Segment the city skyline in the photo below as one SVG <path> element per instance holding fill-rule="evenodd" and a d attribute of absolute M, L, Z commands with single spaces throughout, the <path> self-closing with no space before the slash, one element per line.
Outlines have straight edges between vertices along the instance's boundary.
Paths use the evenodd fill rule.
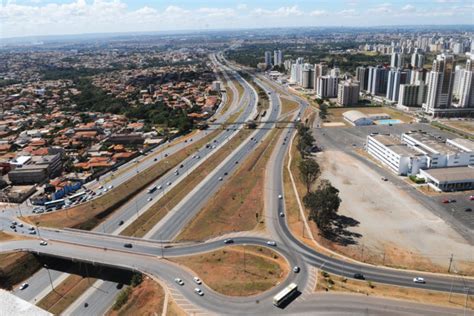
<path fill-rule="evenodd" d="M 0 18 L 3 27 L 0 31 L 0 38 L 54 35 L 65 35 L 97 33 L 173 31 L 186 30 L 238 29 L 253 28 L 330 26 L 354 26 L 352 27 L 411 25 L 446 25 L 473 24 L 474 6 L 472 2 L 463 0 L 413 1 L 408 0 L 386 2 L 349 0 L 345 1 L 323 2 L 313 3 L 309 1 L 262 1 L 255 5 L 240 1 L 229 1 L 225 3 L 197 1 L 165 1 L 158 3 L 151 1 L 125 1 L 121 0 L 107 1 L 98 0 L 92 1 L 79 0 L 75 1 L 61 1 L 26 0 L 22 1 L 6 1 L 0 8 Z"/>

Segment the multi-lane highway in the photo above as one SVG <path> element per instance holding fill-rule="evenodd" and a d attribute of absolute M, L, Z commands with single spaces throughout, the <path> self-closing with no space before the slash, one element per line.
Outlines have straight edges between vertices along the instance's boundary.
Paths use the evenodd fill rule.
<path fill-rule="evenodd" d="M 225 246 L 221 240 L 192 244 L 166 244 L 172 247 L 164 247 L 162 242 L 133 239 L 91 232 L 81 232 L 60 230 L 40 229 L 41 237 L 49 240 L 48 246 L 40 246 L 38 241 L 11 241 L 2 245 L 2 250 L 23 249 L 30 251 L 122 266 L 138 270 L 155 275 L 165 282 L 169 287 L 174 287 L 190 302 L 205 312 L 224 314 L 265 314 L 285 312 L 298 313 L 319 312 L 335 314 L 364 313 L 447 315 L 459 313 L 459 310 L 408 303 L 398 303 L 393 301 L 349 296 L 336 296 L 312 295 L 289 306 L 287 310 L 279 310 L 271 304 L 271 297 L 284 286 L 290 282 L 296 282 L 302 291 L 308 284 L 310 267 L 324 267 L 325 271 L 352 278 L 355 273 L 363 273 L 367 280 L 394 285 L 460 293 L 465 293 L 473 288 L 474 280 L 439 275 L 397 270 L 340 260 L 317 252 L 295 238 L 287 226 L 286 217 L 278 216 L 281 212 L 286 213 L 284 199 L 279 199 L 278 194 L 284 194 L 282 176 L 284 159 L 295 131 L 292 127 L 282 132 L 267 169 L 265 200 L 267 230 L 277 243 L 275 249 L 293 265 L 301 266 L 301 272 L 297 274 L 291 272 L 282 284 L 260 295 L 248 298 L 231 298 L 219 294 L 206 287 L 204 297 L 200 297 L 195 294 L 192 286 L 180 287 L 172 281 L 176 277 L 180 277 L 188 284 L 192 284 L 192 277 L 189 273 L 160 258 L 193 254 L 198 252 L 214 250 Z M 273 123 L 263 123 L 263 128 L 257 130 L 237 148 L 197 187 L 150 232 L 149 239 L 170 240 L 177 235 L 190 219 L 194 217 L 206 200 L 211 197 L 222 183 L 219 179 L 226 171 L 229 175 L 248 154 L 267 134 Z M 148 203 L 140 200 L 140 204 L 135 207 L 126 206 L 112 217 L 102 229 L 107 233 L 116 233 L 120 228 L 117 223 L 121 220 L 131 220 L 136 211 L 145 210 Z M 279 116 L 280 102 L 278 94 L 266 81 L 265 77 L 257 81 L 269 94 L 271 106 L 267 120 L 273 121 Z M 256 103 L 256 93 L 240 76 L 234 74 L 244 87 L 243 103 L 249 102 L 250 106 L 244 107 L 241 116 L 251 117 L 250 112 Z M 242 244 L 266 246 L 266 240 L 250 236 L 234 238 L 235 244 Z M 182 175 L 192 168 L 199 159 L 189 158 L 183 162 Z M 236 132 L 232 130 L 222 132 L 216 139 L 217 144 L 221 144 Z M 177 182 L 177 176 L 171 173 L 156 182 L 160 185 L 166 185 L 169 181 Z M 198 154 L 203 158 L 218 147 L 199 150 Z M 413 283 L 414 276 L 422 276 L 427 280 L 426 284 Z M 308 105 L 301 98 L 292 97 L 300 103 L 300 112 Z M 123 246 L 126 242 L 133 243 L 133 248 L 126 250 Z M 76 304 L 77 309 L 72 313 L 81 314 L 86 313 Z M 145 199 L 149 194 L 143 193 L 136 198 Z M 163 192 L 156 192 L 156 199 Z M 100 310 L 93 308 L 94 314 Z M 224 68 L 231 74 L 230 68 Z"/>

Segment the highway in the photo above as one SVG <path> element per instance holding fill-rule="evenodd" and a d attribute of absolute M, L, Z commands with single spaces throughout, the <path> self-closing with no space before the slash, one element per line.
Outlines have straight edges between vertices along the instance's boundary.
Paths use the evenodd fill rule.
<path fill-rule="evenodd" d="M 149 195 L 145 190 L 137 195 L 127 203 L 114 212 L 110 217 L 94 230 L 113 234 L 118 234 L 155 203 L 167 192 L 184 179 L 186 175 L 203 163 L 211 154 L 217 150 L 227 141 L 236 135 L 241 125 L 234 127 L 230 124 L 228 129 L 223 131 L 210 142 L 209 149 L 205 146 L 198 150 L 195 155 L 186 159 L 182 162 L 183 168 L 179 168 L 179 173 L 177 176 L 173 170 L 164 175 L 153 184 L 162 188 Z M 39 301 L 43 297 L 50 291 L 48 270 L 42 269 L 26 281 L 33 286 L 27 291 L 23 291 L 16 294 L 22 298 L 31 302 Z M 216 122 L 225 122 L 235 112 L 242 110 L 239 119 L 243 120 L 254 115 L 254 110 L 252 106 L 256 104 L 256 99 L 250 102 L 250 94 L 247 92 L 238 103 L 238 93 L 233 83 L 229 81 L 229 86 L 233 91 L 234 98 L 228 111 L 220 115 Z M 162 161 L 166 161 L 166 157 L 180 150 L 189 144 L 183 142 L 167 149 L 159 154 L 155 162 L 152 155 L 144 157 L 136 164 L 138 169 L 132 168 L 129 169 L 119 177 L 114 178 L 112 183 L 107 184 L 116 186 L 137 173 L 137 170 L 143 170 L 155 163 Z M 67 274 L 55 271 L 51 271 L 51 276 L 54 282 L 58 284 L 67 277 Z M 212 129 L 218 129 L 218 126 L 212 126 L 209 131 L 202 131 L 191 138 L 194 142 L 210 133 Z M 234 76 L 235 74 L 230 69 L 219 65 Z M 151 197 L 152 201 L 147 200 Z M 125 224 L 120 225 L 121 221 Z M 105 288 L 107 284 L 102 285 Z"/>
<path fill-rule="evenodd" d="M 297 282 L 302 290 L 307 286 L 309 267 L 322 268 L 328 272 L 352 278 L 355 273 L 363 273 L 366 279 L 375 282 L 426 289 L 464 293 L 474 287 L 473 278 L 461 278 L 377 267 L 360 263 L 347 262 L 318 253 L 295 238 L 287 226 L 286 217 L 279 217 L 280 212 L 286 213 L 284 199 L 278 199 L 278 194 L 283 193 L 283 166 L 285 155 L 289 148 L 290 140 L 294 135 L 294 129 L 284 130 L 275 149 L 267 172 L 270 176 L 265 193 L 266 205 L 267 229 L 278 245 L 273 249 L 282 254 L 291 264 L 302 267 L 302 271 L 297 274 L 290 272 L 288 278 L 278 286 L 258 296 L 238 298 L 223 296 L 204 286 L 205 297 L 198 297 L 192 290 L 192 276 L 186 271 L 180 269 L 168 261 L 159 259 L 162 256 L 167 257 L 188 255 L 218 249 L 225 246 L 221 239 L 209 242 L 182 245 L 126 238 L 121 236 L 109 236 L 95 232 L 81 232 L 66 230 L 39 229 L 42 238 L 49 240 L 48 246 L 40 246 L 38 241 L 12 241 L 2 244 L 2 251 L 13 249 L 26 249 L 30 251 L 128 267 L 152 274 L 165 281 L 167 285 L 176 289 L 189 301 L 203 311 L 220 314 L 262 314 L 287 312 L 296 313 L 310 313 L 315 311 L 332 314 L 368 313 L 446 315 L 459 313 L 459 310 L 386 300 L 375 299 L 341 295 L 335 296 L 318 294 L 290 306 L 285 310 L 278 309 L 271 304 L 271 297 L 284 286 L 290 282 Z M 231 173 L 237 166 L 236 161 L 242 161 L 265 136 L 271 128 L 271 123 L 264 123 L 263 128 L 255 131 L 250 138 L 240 146 L 209 176 L 157 225 L 148 238 L 162 240 L 172 240 L 186 224 L 196 214 L 207 199 L 211 197 L 222 183 L 218 177 L 225 172 Z M 264 89 L 270 91 L 271 106 L 268 116 L 269 120 L 277 119 L 279 112 L 279 95 L 264 83 Z M 266 240 L 255 237 L 235 237 L 235 244 L 242 244 L 266 246 Z M 141 210 L 147 206 L 147 202 L 122 213 L 123 219 L 132 218 L 136 209 Z M 109 225 L 104 225 L 103 231 L 107 233 L 115 233 L 118 227 L 117 221 Z M 427 280 L 427 284 L 417 284 L 412 281 L 415 276 L 422 276 Z M 183 288 L 173 282 L 174 277 L 181 277 L 186 284 Z M 192 159 L 185 161 L 182 174 L 191 166 Z M 302 110 L 307 106 L 305 99 L 297 98 Z M 247 92 L 242 100 L 257 102 Z M 124 250 L 123 244 L 127 242 L 133 243 L 133 248 Z M 169 179 L 158 180 L 166 184 Z M 146 197 L 148 193 L 142 193 L 142 197 Z M 220 139 L 218 145 L 224 142 Z M 173 179 L 174 174 L 168 175 Z"/>

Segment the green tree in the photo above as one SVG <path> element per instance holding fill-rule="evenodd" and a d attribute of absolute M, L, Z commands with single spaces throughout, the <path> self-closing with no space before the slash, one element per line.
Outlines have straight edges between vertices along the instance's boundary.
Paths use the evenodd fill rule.
<path fill-rule="evenodd" d="M 313 159 L 305 159 L 301 161 L 300 161 L 299 165 L 298 165 L 301 177 L 306 184 L 307 192 L 309 192 L 312 184 L 313 184 L 315 180 L 319 177 L 320 173 L 320 167 L 318 163 Z"/>
<path fill-rule="evenodd" d="M 315 222 L 323 234 L 323 235 L 331 228 L 331 224 L 338 211 L 341 200 L 339 197 L 339 190 L 333 186 L 328 180 L 323 180 L 317 190 L 313 192 L 309 192 L 303 199 L 304 205 L 310 210 L 309 219 Z"/>
<path fill-rule="evenodd" d="M 326 119 L 328 113 L 327 112 L 328 106 L 324 103 L 320 103 L 319 109 L 320 107 L 319 116 L 322 120 Z"/>

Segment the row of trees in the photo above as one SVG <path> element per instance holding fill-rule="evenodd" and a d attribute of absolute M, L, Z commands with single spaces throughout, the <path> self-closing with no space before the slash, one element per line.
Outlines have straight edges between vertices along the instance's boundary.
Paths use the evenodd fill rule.
<path fill-rule="evenodd" d="M 298 165 L 301 177 L 306 185 L 307 192 L 303 199 L 304 206 L 309 209 L 309 220 L 315 221 L 323 236 L 327 234 L 331 230 L 333 222 L 337 215 L 341 200 L 339 197 L 339 190 L 331 185 L 330 180 L 321 180 L 315 190 L 312 190 L 312 187 L 319 177 L 321 173 L 320 165 L 313 159 L 308 156 L 314 145 L 314 137 L 310 134 L 310 129 L 302 124 L 298 125 L 298 141 L 297 146 L 302 158 Z"/>

